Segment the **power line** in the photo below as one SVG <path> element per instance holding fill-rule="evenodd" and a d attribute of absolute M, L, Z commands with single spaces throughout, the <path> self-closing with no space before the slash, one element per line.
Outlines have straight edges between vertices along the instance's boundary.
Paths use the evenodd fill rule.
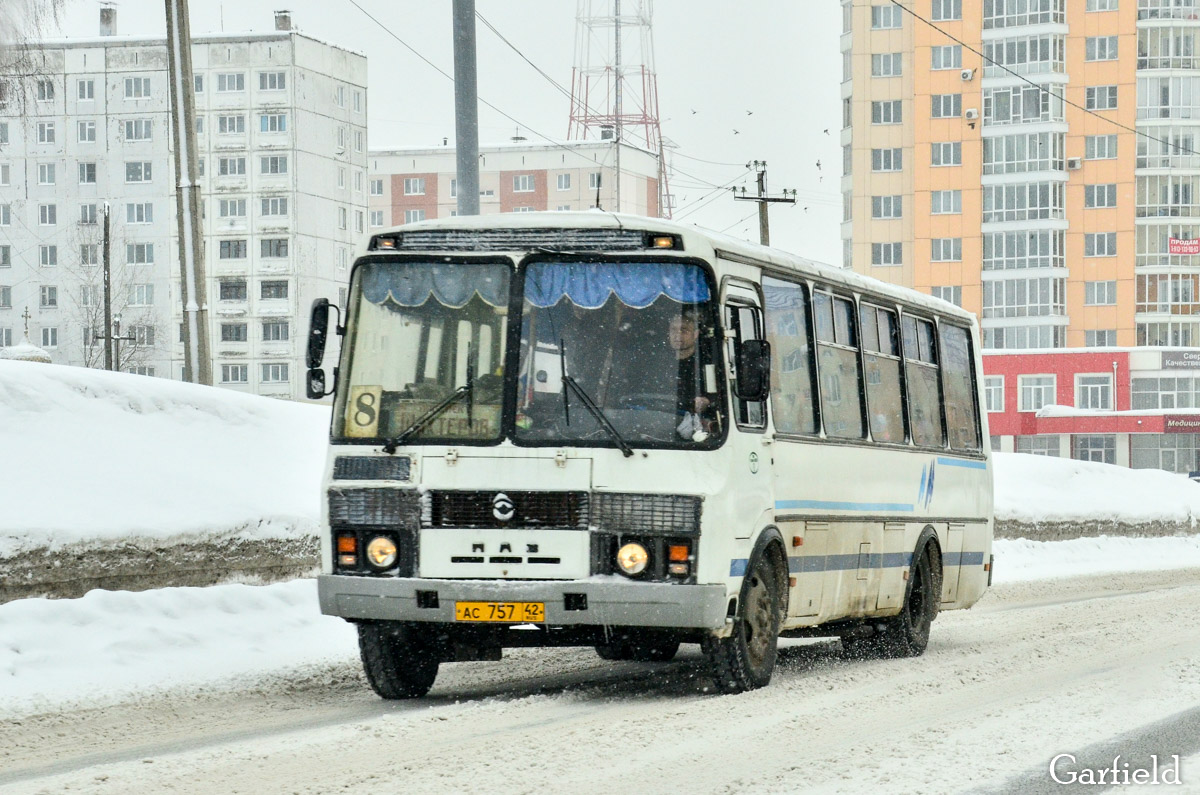
<path fill-rule="evenodd" d="M 1046 86 L 1038 83 L 987 56 L 979 50 L 941 28 L 931 21 L 904 5 L 898 0 L 890 0 L 892 4 L 976 55 L 989 64 L 997 67 L 1044 93 L 1061 101 L 1065 104 L 1083 111 L 1119 128 L 1141 137 L 1164 145 L 1175 152 L 1196 155 L 1200 153 L 1159 138 L 1100 114 L 1096 111 L 1067 99 L 1064 95 L 1054 93 Z"/>

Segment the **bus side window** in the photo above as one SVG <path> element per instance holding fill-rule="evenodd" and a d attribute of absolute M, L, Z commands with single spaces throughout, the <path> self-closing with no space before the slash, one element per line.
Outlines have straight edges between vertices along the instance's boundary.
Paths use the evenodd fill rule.
<path fill-rule="evenodd" d="M 903 319 L 903 339 L 910 422 L 913 444 L 929 447 L 944 447 L 944 441 L 942 424 L 939 370 L 933 322 L 905 315 Z"/>
<path fill-rule="evenodd" d="M 905 432 L 901 385 L 901 364 L 895 312 L 862 302 L 860 306 L 867 400 L 872 437 L 876 441 L 900 443 L 905 442 Z"/>
<path fill-rule="evenodd" d="M 805 285 L 764 277 L 763 284 L 767 337 L 772 349 L 771 400 L 775 430 L 784 434 L 816 434 L 818 430 L 815 396 L 815 377 L 808 311 L 808 291 Z"/>
<path fill-rule="evenodd" d="M 851 299 L 816 290 L 813 295 L 814 316 L 816 321 L 818 365 L 821 388 L 821 409 L 826 435 L 835 438 L 860 439 L 865 436 L 865 424 L 863 420 L 862 381 L 860 372 L 857 334 L 858 325 L 855 321 L 854 303 Z"/>
<path fill-rule="evenodd" d="M 977 421 L 976 393 L 973 366 L 973 359 L 968 331 L 963 328 L 943 323 L 940 327 L 942 358 L 942 375 L 945 400 L 947 431 L 950 447 L 955 450 L 976 451 L 980 450 L 980 438 Z"/>
<path fill-rule="evenodd" d="M 766 424 L 765 401 L 744 401 L 737 397 L 735 393 L 737 352 L 742 341 L 764 339 L 761 311 L 756 307 L 738 304 L 728 304 L 725 309 L 726 313 L 726 325 L 729 330 L 728 358 L 730 378 L 730 394 L 734 409 L 734 418 L 739 426 L 754 428 L 764 428 Z"/>

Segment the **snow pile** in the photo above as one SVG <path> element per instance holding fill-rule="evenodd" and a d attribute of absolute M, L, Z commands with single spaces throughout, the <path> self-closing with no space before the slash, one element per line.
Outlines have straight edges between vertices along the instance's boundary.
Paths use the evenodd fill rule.
<path fill-rule="evenodd" d="M 997 519 L 1027 522 L 1085 520 L 1109 520 L 1135 523 L 1157 521 L 1190 523 L 1200 516 L 1200 484 L 1184 476 L 1159 470 L 1134 469 L 1093 462 L 1024 454 L 994 453 L 993 460 L 995 479 L 995 514 Z"/>
<path fill-rule="evenodd" d="M 1096 538 L 1083 538 L 1059 541 L 1036 541 L 1025 539 L 998 539 L 993 542 L 993 552 L 996 558 L 995 583 L 1000 584 L 1102 574 L 1123 574 L 1134 572 L 1200 568 L 1200 536 L 1137 538 L 1103 536 Z"/>
<path fill-rule="evenodd" d="M 237 528 L 241 536 L 289 537 L 316 534 L 321 479 L 327 443 L 329 408 L 281 401 L 161 379 L 62 366 L 0 360 L 0 450 L 4 451 L 5 473 L 0 482 L 0 558 L 36 547 L 144 536 L 156 539 L 219 535 Z"/>

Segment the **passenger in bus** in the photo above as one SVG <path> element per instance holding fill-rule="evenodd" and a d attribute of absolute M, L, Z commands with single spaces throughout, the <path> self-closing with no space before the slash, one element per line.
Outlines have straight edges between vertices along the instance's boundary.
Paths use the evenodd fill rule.
<path fill-rule="evenodd" d="M 694 307 L 685 307 L 682 312 L 671 317 L 668 326 L 668 341 L 675 354 L 677 367 L 676 394 L 676 411 L 682 417 L 677 430 L 681 437 L 692 438 L 697 434 L 710 434 L 715 416 L 715 405 L 707 390 L 705 367 L 711 364 L 711 358 L 706 355 L 706 346 L 702 346 L 700 328 Z"/>

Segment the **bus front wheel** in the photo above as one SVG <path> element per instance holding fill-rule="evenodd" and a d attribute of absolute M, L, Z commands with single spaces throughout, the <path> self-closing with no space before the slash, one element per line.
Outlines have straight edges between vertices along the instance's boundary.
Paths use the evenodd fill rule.
<path fill-rule="evenodd" d="M 754 559 L 744 577 L 731 634 L 725 638 L 706 637 L 702 644 L 716 688 L 723 693 L 738 693 L 766 686 L 770 682 L 776 663 L 779 634 L 783 611 L 785 564 L 782 551 L 776 543 L 764 547 Z"/>
<path fill-rule="evenodd" d="M 374 692 L 382 698 L 391 700 L 423 697 L 431 689 L 438 672 L 440 658 L 434 645 L 426 635 L 410 627 L 390 622 L 358 623 L 359 648 L 366 678 Z"/>

